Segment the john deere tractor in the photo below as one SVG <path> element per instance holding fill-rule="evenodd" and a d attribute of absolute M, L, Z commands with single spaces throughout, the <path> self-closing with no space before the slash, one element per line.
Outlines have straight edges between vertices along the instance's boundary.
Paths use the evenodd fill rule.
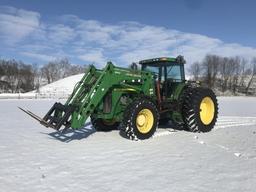
<path fill-rule="evenodd" d="M 218 106 L 215 94 L 211 89 L 200 86 L 199 83 L 185 80 L 185 75 L 184 68 L 185 60 L 181 55 L 175 58 L 170 58 L 166 57 L 143 60 L 138 63 L 142 66 L 129 69 L 115 66 L 109 61 L 103 70 L 90 66 L 88 70 L 80 81 L 76 85 L 72 93 L 65 104 L 55 103 L 45 116 L 42 118 L 27 110 L 21 109 L 46 127 L 50 127 L 60 131 L 64 131 L 69 128 L 78 129 L 84 126 L 86 120 L 90 117 L 92 124 L 97 131 L 106 131 L 115 129 L 119 129 L 125 135 L 132 140 L 147 139 L 151 137 L 155 132 L 159 123 L 164 124 L 170 121 L 175 125 L 183 129 L 193 132 L 209 132 L 214 126 L 217 118 L 218 110 Z"/>

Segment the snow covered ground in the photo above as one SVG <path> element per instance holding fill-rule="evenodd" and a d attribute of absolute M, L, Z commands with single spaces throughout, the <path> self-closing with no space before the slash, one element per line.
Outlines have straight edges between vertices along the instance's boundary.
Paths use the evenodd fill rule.
<path fill-rule="evenodd" d="M 83 129 L 73 132 L 69 132 L 64 135 L 58 134 L 54 130 L 45 128 L 25 114 L 18 110 L 17 106 L 28 108 L 40 115 L 44 115 L 55 101 L 51 100 L 0 100 L 0 192 L 25 191 L 79 191 L 118 191 L 156 191 L 201 192 L 212 191 L 228 192 L 255 191 L 256 185 L 256 98 L 227 98 L 219 98 L 220 108 L 220 117 L 214 130 L 209 133 L 201 134 L 175 130 L 170 127 L 166 128 L 159 128 L 153 139 L 135 142 L 122 138 L 118 131 L 106 132 L 96 132 L 89 123 Z"/>

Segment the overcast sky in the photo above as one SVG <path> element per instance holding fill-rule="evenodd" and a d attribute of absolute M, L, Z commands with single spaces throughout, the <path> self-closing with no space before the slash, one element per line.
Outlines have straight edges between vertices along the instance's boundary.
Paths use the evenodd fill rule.
<path fill-rule="evenodd" d="M 189 63 L 200 60 L 208 53 L 226 56 L 243 56 L 249 59 L 256 55 L 256 14 L 255 9 L 256 1 L 244 0 L 233 1 L 229 0 L 185 0 L 169 1 L 165 0 L 151 1 L 142 0 L 138 1 L 120 1 L 110 0 L 106 1 L 92 0 L 54 1 L 47 0 L 41 1 L 7 0 L 0 0 L 0 57 L 8 59 L 14 58 L 25 62 L 43 64 L 56 58 L 67 57 L 72 63 L 79 64 L 94 63 L 98 66 L 103 66 L 109 60 L 123 66 L 135 61 L 152 57 L 184 55 Z"/>

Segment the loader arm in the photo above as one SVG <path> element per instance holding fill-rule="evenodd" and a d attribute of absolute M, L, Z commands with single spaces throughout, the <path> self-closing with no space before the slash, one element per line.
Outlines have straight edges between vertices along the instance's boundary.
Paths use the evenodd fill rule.
<path fill-rule="evenodd" d="M 137 71 L 116 67 L 109 61 L 104 70 L 97 70 L 95 67 L 91 66 L 88 73 L 81 80 L 70 97 L 67 101 L 65 105 L 68 106 L 73 106 L 77 109 L 72 113 L 71 123 L 71 127 L 76 129 L 82 127 L 89 116 L 94 113 L 94 111 L 102 101 L 107 92 L 116 87 L 129 89 L 139 93 L 142 92 L 147 95 L 149 95 L 149 88 L 145 86 L 145 89 L 142 89 L 142 84 L 147 85 L 153 84 L 151 83 L 146 83 L 142 81 L 152 81 L 151 73 L 146 73 L 141 71 Z M 140 83 L 140 86 L 133 86 L 131 82 L 135 82 Z M 90 91 L 86 92 L 86 90 L 87 89 Z"/>

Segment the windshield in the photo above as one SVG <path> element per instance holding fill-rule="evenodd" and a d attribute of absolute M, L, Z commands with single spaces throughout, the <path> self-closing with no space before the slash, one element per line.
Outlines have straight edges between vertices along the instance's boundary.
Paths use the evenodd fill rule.
<path fill-rule="evenodd" d="M 159 72 L 159 68 L 154 66 L 149 66 L 147 65 L 143 67 L 144 71 L 147 71 L 152 72 L 156 74 L 160 73 Z"/>
<path fill-rule="evenodd" d="M 177 81 L 181 81 L 185 79 L 184 75 L 183 66 L 179 65 L 175 64 L 177 65 L 161 66 L 154 66 L 146 65 L 142 66 L 142 70 L 145 71 L 151 72 L 153 73 L 155 78 L 157 78 L 157 77 L 162 81 L 166 81 L 164 80 L 171 79 Z M 158 76 L 161 75 L 161 77 Z"/>

